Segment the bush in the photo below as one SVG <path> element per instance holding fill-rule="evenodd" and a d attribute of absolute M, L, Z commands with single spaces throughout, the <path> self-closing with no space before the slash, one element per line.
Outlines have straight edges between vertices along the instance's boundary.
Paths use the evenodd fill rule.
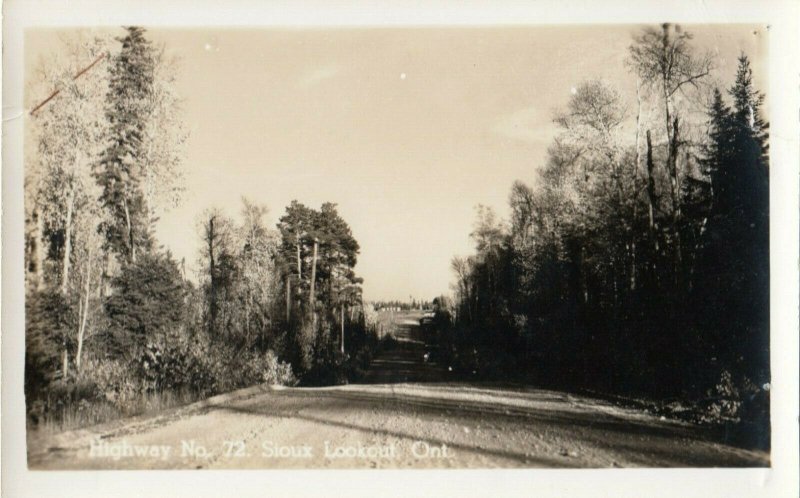
<path fill-rule="evenodd" d="M 208 356 L 210 349 L 206 343 L 197 337 L 191 338 L 179 333 L 158 335 L 147 343 L 137 363 L 139 375 L 143 382 L 146 391 L 156 391 L 190 389 L 200 394 L 206 394 L 214 390 L 215 384 L 213 373 L 206 365 L 204 359 Z"/>
<path fill-rule="evenodd" d="M 710 421 L 728 423 L 738 423 L 743 421 L 747 423 L 754 423 L 758 421 L 768 421 L 769 401 L 769 393 L 766 386 L 758 386 L 746 377 L 742 377 L 737 383 L 730 371 L 726 370 L 721 373 L 720 379 L 713 391 L 709 392 L 709 405 L 707 409 Z"/>
<path fill-rule="evenodd" d="M 316 358 L 312 367 L 303 377 L 303 384 L 312 386 L 329 385 L 340 385 L 348 383 L 348 372 L 347 357 L 338 351 L 334 351 L 330 348 L 326 348 L 325 351 Z"/>
<path fill-rule="evenodd" d="M 183 334 L 171 334 L 159 336 L 148 344 L 139 362 L 139 372 L 147 390 L 154 391 L 189 389 L 204 395 L 219 393 L 250 385 L 262 383 L 294 385 L 296 381 L 290 364 L 281 362 L 272 350 L 261 353 L 232 345 L 226 341 L 210 341 L 205 333 L 200 332 L 190 336 Z"/>
<path fill-rule="evenodd" d="M 231 348 L 226 351 L 221 351 L 220 361 L 216 365 L 219 369 L 215 372 L 219 392 L 261 383 L 288 385 L 292 386 L 297 383 L 290 364 L 281 362 L 273 351 L 269 350 L 264 353 L 249 351 L 237 351 Z"/>
<path fill-rule="evenodd" d="M 275 353 L 271 350 L 267 350 L 263 357 L 263 361 L 261 371 L 261 378 L 262 382 L 273 385 L 282 385 L 293 386 L 297 384 L 297 380 L 293 374 L 291 364 L 280 361 Z"/>
<path fill-rule="evenodd" d="M 129 366 L 115 359 L 103 359 L 87 357 L 84 362 L 78 378 L 92 382 L 96 393 L 95 399 L 103 399 L 119 407 L 123 406 L 138 396 L 142 391 L 141 383 L 131 372 Z"/>

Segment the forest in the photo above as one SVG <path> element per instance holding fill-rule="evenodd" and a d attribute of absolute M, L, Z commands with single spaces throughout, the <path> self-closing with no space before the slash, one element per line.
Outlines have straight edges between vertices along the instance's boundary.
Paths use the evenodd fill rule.
<path fill-rule="evenodd" d="M 635 30 L 625 58 L 632 94 L 601 79 L 589 79 L 575 86 L 567 104 L 552 117 L 558 131 L 539 165 L 532 157 L 532 182 L 515 181 L 509 190 L 507 218 L 488 207 L 478 205 L 472 233 L 474 253 L 452 258 L 452 294 L 365 303 L 356 267 L 361 247 L 333 202 L 311 207 L 295 200 L 274 216 L 262 201 L 242 197 L 238 213 L 211 207 L 198 214 L 195 233 L 198 249 L 195 261 L 178 260 L 156 240 L 158 218 L 184 201 L 190 165 L 185 164 L 189 132 L 176 86 L 178 63 L 140 27 L 127 27 L 122 37 L 96 36 L 65 42 L 61 56 L 42 60 L 29 84 L 25 166 L 25 390 L 29 423 L 62 429 L 152 411 L 254 384 L 327 385 L 360 381 L 383 343 L 380 311 L 435 310 L 434 318 L 424 315 L 438 345 L 433 358 L 461 381 L 510 383 L 652 400 L 699 420 L 746 428 L 759 446 L 769 445 L 769 127 L 762 115 L 766 97 L 757 88 L 747 53 L 740 54 L 731 81 L 722 81 L 716 56 L 695 46 L 690 32 L 671 24 Z"/>
<path fill-rule="evenodd" d="M 636 101 L 626 102 L 619 91 L 602 80 L 588 80 L 573 90 L 569 103 L 553 117 L 559 130 L 531 186 L 517 180 L 508 197 L 510 216 L 506 221 L 490 208 L 478 207 L 472 235 L 475 253 L 452 259 L 455 301 L 438 308 L 437 318 L 445 356 L 470 378 L 505 379 L 546 386 L 696 403 L 702 416 L 753 428 L 762 444 L 769 444 L 769 239 L 768 126 L 761 116 L 765 96 L 755 88 L 748 55 L 741 53 L 734 81 L 720 85 L 714 77 L 716 59 L 692 46 L 692 33 L 668 24 L 642 30 L 631 40 L 626 60 L 629 77 L 636 81 Z"/>
<path fill-rule="evenodd" d="M 266 205 L 243 198 L 239 217 L 212 207 L 201 214 L 196 229 L 199 246 L 196 279 L 187 275 L 186 260 L 178 261 L 156 241 L 154 228 L 160 214 L 181 202 L 185 187 L 185 145 L 189 134 L 181 118 L 181 101 L 175 90 L 176 62 L 150 41 L 141 27 L 127 27 L 124 36 L 84 38 L 68 43 L 65 57 L 44 60 L 28 93 L 39 98 L 57 88 L 28 115 L 34 153 L 26 155 L 25 204 L 26 323 L 25 390 L 30 423 L 63 429 L 146 412 L 254 384 L 330 384 L 359 379 L 378 344 L 374 323 L 375 313 L 362 305 L 361 280 L 354 272 L 360 247 L 334 204 L 326 202 L 317 210 L 294 201 L 273 227 L 269 225 Z"/>

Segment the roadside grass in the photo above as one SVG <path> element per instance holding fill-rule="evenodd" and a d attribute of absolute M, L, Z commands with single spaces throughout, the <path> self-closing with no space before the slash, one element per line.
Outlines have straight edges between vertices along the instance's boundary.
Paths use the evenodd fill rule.
<path fill-rule="evenodd" d="M 120 419 L 134 416 L 155 414 L 167 409 L 190 404 L 207 396 L 203 394 L 189 390 L 168 390 L 156 392 L 150 392 L 138 395 L 122 403 L 113 403 L 104 399 L 59 400 L 51 404 L 52 408 L 39 417 L 28 418 L 28 429 L 47 434 L 53 434 L 71 430 L 84 428 Z"/>

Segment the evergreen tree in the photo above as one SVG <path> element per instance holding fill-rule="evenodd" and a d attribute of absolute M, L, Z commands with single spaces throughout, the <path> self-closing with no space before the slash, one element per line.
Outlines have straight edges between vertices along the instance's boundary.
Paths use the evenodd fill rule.
<path fill-rule="evenodd" d="M 122 44 L 122 50 L 115 56 L 110 68 L 110 80 L 106 100 L 106 114 L 110 128 L 107 147 L 102 155 L 97 172 L 97 180 L 102 188 L 101 201 L 111 214 L 111 220 L 102 227 L 109 250 L 116 255 L 134 263 L 138 252 L 151 250 L 152 242 L 148 210 L 142 189 L 143 171 L 143 137 L 147 116 L 147 103 L 153 91 L 155 64 L 155 50 L 144 36 L 145 30 L 139 27 L 127 27 L 127 36 L 118 39 Z"/>
<path fill-rule="evenodd" d="M 138 355 L 149 340 L 153 340 L 156 335 L 177 330 L 182 325 L 185 313 L 185 302 L 186 290 L 177 264 L 169 253 L 164 254 L 152 253 L 143 253 L 135 263 L 129 263 L 123 266 L 121 272 L 112 282 L 116 291 L 106 304 L 106 312 L 110 321 L 112 337 L 111 345 L 114 352 L 123 356 Z"/>
<path fill-rule="evenodd" d="M 38 292 L 32 292 L 26 297 L 25 312 L 27 318 L 26 327 L 25 362 L 25 392 L 28 397 L 37 398 L 56 379 L 63 366 L 65 352 L 71 348 L 70 333 L 75 324 L 75 317 L 65 297 L 55 290 L 45 290 Z"/>
<path fill-rule="evenodd" d="M 336 209 L 336 205 L 332 203 L 324 203 L 317 215 L 318 220 L 316 235 L 320 241 L 319 276 L 321 280 L 321 289 L 326 293 L 331 305 L 336 301 L 340 301 L 347 287 L 357 285 L 362 282 L 352 270 L 356 263 L 359 250 L 358 242 L 354 238 L 348 224 L 341 218 Z"/>
<path fill-rule="evenodd" d="M 732 149 L 735 159 L 731 164 L 735 171 L 728 202 L 730 209 L 731 242 L 736 246 L 731 256 L 738 259 L 735 271 L 730 277 L 737 287 L 729 288 L 728 292 L 735 290 L 741 292 L 741 298 L 735 311 L 742 328 L 742 339 L 734 343 L 738 347 L 737 358 L 747 376 L 754 380 L 767 381 L 769 374 L 769 200 L 768 173 L 768 126 L 759 115 L 764 96 L 753 87 L 752 71 L 747 57 L 743 53 L 740 57 L 736 80 L 729 93 L 733 99 L 732 118 Z"/>
<path fill-rule="evenodd" d="M 735 83 L 728 93 L 733 97 L 732 120 L 732 152 L 736 154 L 737 160 L 734 189 L 731 193 L 732 207 L 746 225 L 758 230 L 761 224 L 765 223 L 768 212 L 768 126 L 761 118 L 760 109 L 765 97 L 753 87 L 752 72 L 748 59 L 743 53 L 739 59 L 739 66 Z"/>
<path fill-rule="evenodd" d="M 736 81 L 729 92 L 733 100 L 732 109 L 725 105 L 721 92 L 715 91 L 709 114 L 709 140 L 703 165 L 711 181 L 711 207 L 700 266 L 697 298 L 701 309 L 698 319 L 706 336 L 707 356 L 720 362 L 723 369 L 741 373 L 752 380 L 768 380 L 769 357 L 769 250 L 768 229 L 769 211 L 766 125 L 758 113 L 764 97 L 753 88 L 752 75 L 747 58 L 740 56 Z"/>
<path fill-rule="evenodd" d="M 710 178 L 712 186 L 712 195 L 711 200 L 716 213 L 728 210 L 724 205 L 729 196 L 732 171 L 729 165 L 732 160 L 732 138 L 730 109 L 725 103 L 719 89 L 715 88 L 712 103 L 708 111 L 709 115 L 708 130 L 709 141 L 705 148 L 705 157 L 703 161 L 703 172 Z"/>

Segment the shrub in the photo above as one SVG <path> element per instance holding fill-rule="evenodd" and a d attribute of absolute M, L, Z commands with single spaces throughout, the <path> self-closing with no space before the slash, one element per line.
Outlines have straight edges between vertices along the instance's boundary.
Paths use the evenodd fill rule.
<path fill-rule="evenodd" d="M 297 384 L 297 380 L 293 374 L 291 364 L 279 361 L 278 357 L 272 350 L 268 350 L 264 355 L 263 360 L 263 364 L 261 374 L 263 383 L 293 386 Z"/>
<path fill-rule="evenodd" d="M 192 337 L 179 333 L 160 334 L 148 342 L 142 352 L 137 364 L 139 375 L 143 382 L 145 390 L 156 391 L 189 389 L 203 395 L 214 390 L 215 385 L 213 373 L 208 367 L 203 359 L 208 356 L 210 349 L 202 339 L 202 334 L 198 337 Z"/>
<path fill-rule="evenodd" d="M 141 383 L 127 365 L 118 360 L 106 358 L 102 359 L 98 358 L 86 357 L 78 378 L 92 382 L 95 388 L 96 399 L 102 399 L 120 407 L 124 406 L 139 395 L 142 390 Z"/>
<path fill-rule="evenodd" d="M 766 418 L 768 421 L 769 393 L 764 386 L 759 387 L 744 375 L 737 383 L 729 370 L 724 370 L 720 376 L 720 379 L 713 391 L 709 392 L 710 403 L 708 407 L 708 415 L 712 421 L 721 422 L 732 422 L 737 423 L 742 421 L 753 422 Z"/>

